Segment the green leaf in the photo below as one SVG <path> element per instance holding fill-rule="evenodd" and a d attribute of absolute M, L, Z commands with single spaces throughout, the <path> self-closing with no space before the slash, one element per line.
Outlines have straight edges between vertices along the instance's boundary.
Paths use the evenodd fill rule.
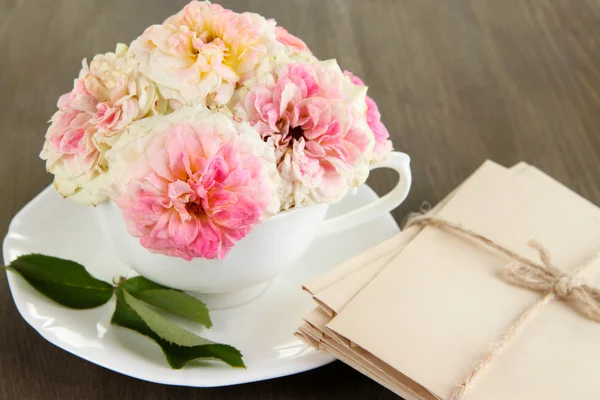
<path fill-rule="evenodd" d="M 195 335 L 167 320 L 150 307 L 134 297 L 121 288 L 116 288 L 117 304 L 112 319 L 112 323 L 135 331 L 152 339 L 159 345 L 171 367 L 175 369 L 181 368 L 194 359 L 214 359 L 222 361 L 233 367 L 245 368 L 240 351 L 231 346 L 222 344 L 218 344 Z"/>
<path fill-rule="evenodd" d="M 142 276 L 136 276 L 128 279 L 119 283 L 119 287 L 123 288 L 131 294 L 137 294 L 143 291 L 149 290 L 160 289 L 171 289 L 166 287 L 147 279 Z"/>
<path fill-rule="evenodd" d="M 6 268 L 18 273 L 32 286 L 41 293 L 60 304 L 75 309 L 86 309 L 98 307 L 109 301 L 113 294 L 115 288 L 108 283 L 92 277 L 83 266 L 73 261 L 39 254 L 29 254 L 17 258 Z"/>
<path fill-rule="evenodd" d="M 167 288 L 140 276 L 129 279 L 118 285 L 138 299 L 176 315 L 200 323 L 208 328 L 212 327 L 212 324 L 207 307 L 203 302 L 178 290 Z"/>
<path fill-rule="evenodd" d="M 158 313 L 142 301 L 137 299 L 126 291 L 123 291 L 124 299 L 129 306 L 138 314 L 151 330 L 155 332 L 160 338 L 176 345 L 190 347 L 200 345 L 213 344 L 213 342 L 202 338 L 184 329 L 170 321 Z"/>
<path fill-rule="evenodd" d="M 201 324 L 208 328 L 212 327 L 212 322 L 209 315 L 209 312 L 205 304 L 199 300 L 180 291 L 169 289 L 156 289 L 141 292 L 135 295 L 136 298 L 154 306 L 158 307 L 175 315 L 192 320 Z"/>

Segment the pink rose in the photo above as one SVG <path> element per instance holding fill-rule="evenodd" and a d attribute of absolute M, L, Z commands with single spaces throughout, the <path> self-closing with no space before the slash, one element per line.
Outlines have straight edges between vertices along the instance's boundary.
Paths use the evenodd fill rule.
<path fill-rule="evenodd" d="M 387 129 L 381 120 L 381 115 L 375 102 L 371 97 L 366 96 L 367 114 L 367 122 L 374 134 L 375 138 L 375 146 L 373 150 L 374 161 L 378 161 L 387 157 L 387 156 L 392 149 L 392 143 L 389 139 L 390 135 Z M 365 86 L 362 80 L 345 69 L 344 74 L 351 79 L 349 80 L 354 84 L 358 86 Z"/>
<path fill-rule="evenodd" d="M 284 65 L 279 69 L 274 85 L 259 84 L 251 87 L 247 94 L 234 109 L 237 117 L 248 121 L 261 135 L 264 140 L 275 148 L 275 155 L 279 172 L 282 179 L 282 208 L 335 202 L 341 199 L 349 187 L 357 186 L 366 180 L 374 140 L 373 135 L 366 123 L 365 112 L 364 91 L 347 81 L 335 63 L 331 62 L 309 63 L 298 62 Z"/>
<path fill-rule="evenodd" d="M 276 212 L 279 206 L 276 196 L 277 178 L 272 151 L 248 124 L 237 124 L 221 113 L 202 110 L 195 112 L 190 108 L 184 107 L 167 116 L 159 116 L 133 123 L 121 140 L 107 155 L 114 167 L 113 199 L 120 208 L 131 235 L 139 237 L 142 245 L 152 251 L 189 260 L 195 257 L 211 258 L 223 258 L 235 243 L 247 235 L 255 225 Z"/>

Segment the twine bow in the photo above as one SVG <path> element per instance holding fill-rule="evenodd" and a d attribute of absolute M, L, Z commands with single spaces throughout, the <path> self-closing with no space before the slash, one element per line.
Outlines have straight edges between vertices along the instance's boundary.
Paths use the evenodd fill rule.
<path fill-rule="evenodd" d="M 468 388 L 472 386 L 475 379 L 506 346 L 519 331 L 522 326 L 543 306 L 552 300 L 557 299 L 564 302 L 580 313 L 593 321 L 600 322 L 600 290 L 584 284 L 578 284 L 574 277 L 583 270 L 600 260 L 600 253 L 572 271 L 572 275 L 567 274 L 552 264 L 549 252 L 540 244 L 534 241 L 527 243 L 539 253 L 542 264 L 538 264 L 502 246 L 490 239 L 473 231 L 439 218 L 418 215 L 409 219 L 404 228 L 416 225 L 423 226 L 430 226 L 453 233 L 461 234 L 498 251 L 513 260 L 504 268 L 503 277 L 509 283 L 528 289 L 544 293 L 544 297 L 523 313 L 508 329 L 500 340 L 492 344 L 483 357 L 465 380 L 459 384 L 450 396 L 450 400 L 462 400 Z"/>
<path fill-rule="evenodd" d="M 552 293 L 560 300 L 567 303 L 573 308 L 590 319 L 600 323 L 600 290 L 584 284 L 577 284 L 576 280 L 570 275 L 563 272 L 552 264 L 548 251 L 538 243 L 532 241 L 528 245 L 537 250 L 540 256 L 543 266 L 532 263 L 513 262 L 507 265 L 504 270 L 503 277 L 506 281 L 524 288 L 541 292 L 545 294 Z"/>

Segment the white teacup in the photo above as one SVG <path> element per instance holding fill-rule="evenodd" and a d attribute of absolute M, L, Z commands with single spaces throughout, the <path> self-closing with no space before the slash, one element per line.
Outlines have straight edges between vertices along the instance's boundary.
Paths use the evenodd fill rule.
<path fill-rule="evenodd" d="M 247 302 L 261 294 L 272 279 L 283 272 L 302 256 L 317 237 L 335 234 L 362 224 L 393 210 L 407 197 L 411 184 L 410 157 L 403 153 L 393 151 L 387 159 L 370 167 L 396 169 L 400 177 L 398 184 L 387 194 L 374 202 L 337 217 L 324 221 L 328 206 L 324 204 L 282 212 L 257 226 L 244 238 L 238 241 L 223 260 L 197 258 L 190 261 L 151 252 L 142 246 L 138 239 L 129 235 L 119 209 L 113 202 L 107 202 L 95 207 L 95 215 L 105 237 L 119 258 L 142 276 L 168 287 L 189 291 L 206 302 L 210 308 L 229 307 Z"/>

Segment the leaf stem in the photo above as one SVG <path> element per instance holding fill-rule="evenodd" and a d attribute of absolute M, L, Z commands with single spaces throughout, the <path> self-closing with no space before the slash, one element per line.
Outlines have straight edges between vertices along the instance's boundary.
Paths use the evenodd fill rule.
<path fill-rule="evenodd" d="M 8 271 L 14 272 L 18 272 L 15 269 L 10 266 L 6 266 L 2 265 L 2 268 Z"/>
<path fill-rule="evenodd" d="M 119 277 L 113 277 L 112 282 L 115 286 L 116 287 L 120 287 L 121 283 L 127 280 L 128 279 L 122 276 L 117 276 Z"/>

